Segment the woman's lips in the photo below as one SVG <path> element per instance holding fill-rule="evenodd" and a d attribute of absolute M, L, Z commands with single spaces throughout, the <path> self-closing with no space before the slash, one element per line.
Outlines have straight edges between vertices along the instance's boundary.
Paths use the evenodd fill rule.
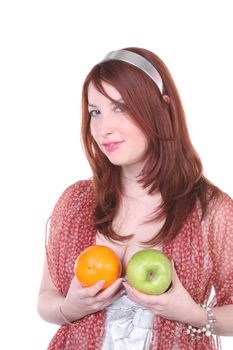
<path fill-rule="evenodd" d="M 107 142 L 102 144 L 102 146 L 105 150 L 105 151 L 109 153 L 114 151 L 119 148 L 124 141 L 119 141 L 115 142 Z"/>

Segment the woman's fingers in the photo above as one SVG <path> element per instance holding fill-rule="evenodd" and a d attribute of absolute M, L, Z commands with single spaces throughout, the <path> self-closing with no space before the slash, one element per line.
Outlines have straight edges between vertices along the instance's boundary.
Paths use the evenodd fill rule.
<path fill-rule="evenodd" d="M 120 290 L 110 298 L 103 300 L 105 301 L 100 302 L 101 304 L 101 309 L 104 309 L 110 305 L 116 300 L 122 296 L 124 293 L 125 295 L 125 291 L 122 289 Z"/>
<path fill-rule="evenodd" d="M 101 290 L 105 282 L 104 280 L 100 280 L 94 285 L 90 287 L 84 287 L 79 284 L 79 288 L 77 290 L 77 294 L 81 300 L 84 299 L 88 298 L 92 298 L 96 296 Z"/>
<path fill-rule="evenodd" d="M 94 285 L 90 287 L 86 288 L 86 291 L 87 297 L 95 297 L 102 289 L 105 283 L 105 280 L 101 280 L 99 281 Z"/>
<path fill-rule="evenodd" d="M 117 279 L 111 286 L 110 286 L 104 290 L 99 294 L 97 298 L 100 299 L 107 299 L 116 294 L 119 289 L 122 285 L 122 280 L 123 282 L 122 278 Z"/>
<path fill-rule="evenodd" d="M 105 283 L 105 281 L 103 280 L 98 281 L 96 284 L 90 287 L 84 287 L 79 291 L 80 297 L 80 299 L 88 298 L 92 298 L 96 297 L 96 300 L 99 301 L 110 298 L 110 297 L 116 293 L 122 284 L 122 279 L 118 278 L 113 284 L 107 288 L 103 290 L 102 289 Z"/>
<path fill-rule="evenodd" d="M 69 316 L 70 314 L 70 319 L 78 319 L 86 315 L 103 309 L 112 303 L 116 299 L 120 297 L 124 292 L 121 288 L 122 284 L 122 279 L 120 278 L 115 281 L 111 286 L 103 290 L 103 287 L 106 281 L 102 280 L 98 281 L 96 284 L 90 287 L 83 287 L 78 280 L 74 277 L 72 281 L 68 292 L 64 302 L 64 309 Z"/>
<path fill-rule="evenodd" d="M 155 308 L 159 307 L 157 308 L 165 307 L 163 306 L 167 303 L 168 295 L 169 294 L 165 293 L 158 295 L 151 295 L 145 294 L 133 288 L 126 282 L 125 281 L 124 285 L 126 289 L 128 294 L 128 298 L 133 301 L 140 304 L 144 305 L 146 307 L 151 308 L 151 307 Z"/>

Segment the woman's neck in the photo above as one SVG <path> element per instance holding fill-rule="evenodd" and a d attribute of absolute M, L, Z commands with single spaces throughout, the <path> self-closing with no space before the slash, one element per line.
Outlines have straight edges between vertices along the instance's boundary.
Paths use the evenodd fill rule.
<path fill-rule="evenodd" d="M 152 193 L 154 194 L 149 194 L 150 186 L 143 188 L 143 183 L 139 181 L 142 180 L 142 175 L 140 175 L 142 172 L 144 165 L 142 162 L 140 165 L 138 164 L 127 166 L 121 168 L 121 178 L 123 187 L 124 195 L 133 199 L 137 199 L 141 201 L 145 199 L 145 200 L 149 200 L 149 201 L 156 197 L 157 198 L 161 201 L 161 194 L 158 192 Z"/>
<path fill-rule="evenodd" d="M 124 194 L 126 197 L 130 197 L 135 199 L 139 199 L 141 200 L 147 197 L 151 197 L 151 195 L 149 193 L 149 187 L 145 188 L 144 188 L 142 183 L 140 181 L 139 183 L 140 177 L 141 176 L 134 176 L 130 174 L 126 174 L 122 173 L 122 178 L 121 176 Z"/>

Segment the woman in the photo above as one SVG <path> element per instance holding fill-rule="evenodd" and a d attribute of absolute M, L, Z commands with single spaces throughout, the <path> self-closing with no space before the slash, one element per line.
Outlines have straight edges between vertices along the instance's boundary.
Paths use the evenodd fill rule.
<path fill-rule="evenodd" d="M 208 181 L 203 174 L 201 162 L 190 141 L 183 109 L 176 87 L 166 66 L 156 55 L 146 49 L 128 48 L 112 52 L 91 70 L 83 84 L 82 111 L 82 137 L 87 157 L 93 172 L 93 179 L 78 182 L 68 188 L 59 199 L 51 216 L 49 237 L 46 249 L 47 253 L 39 296 L 38 309 L 41 316 L 47 321 L 62 325 L 50 343 L 49 349 L 133 349 L 215 349 L 220 346 L 218 338 L 216 346 L 213 335 L 233 335 L 233 200 Z M 161 249 L 173 262 L 173 274 L 172 287 L 165 293 L 159 296 L 147 296 L 130 287 L 123 278 L 127 262 L 135 252 L 146 247 Z M 120 258 L 123 266 L 122 276 L 106 290 L 100 291 L 104 282 L 100 281 L 92 287 L 83 288 L 74 277 L 73 267 L 76 258 L 82 250 L 93 244 L 101 244 L 111 247 Z"/>

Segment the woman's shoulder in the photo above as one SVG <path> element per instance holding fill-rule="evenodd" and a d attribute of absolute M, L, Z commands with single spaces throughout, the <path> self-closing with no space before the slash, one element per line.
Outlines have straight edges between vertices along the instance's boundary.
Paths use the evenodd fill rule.
<path fill-rule="evenodd" d="M 72 199 L 72 198 L 75 199 L 79 197 L 88 196 L 88 195 L 93 197 L 94 195 L 94 190 L 93 183 L 92 179 L 88 179 L 84 180 L 80 180 L 70 185 L 65 189 L 60 197 L 61 198 L 65 200 Z"/>
<path fill-rule="evenodd" d="M 80 205 L 82 206 L 84 203 L 89 203 L 93 204 L 95 201 L 95 199 L 93 183 L 92 179 L 88 179 L 84 180 L 80 180 L 68 186 L 62 193 L 58 199 L 54 208 L 53 213 L 53 214 L 58 213 L 60 213 L 68 210 L 75 205 L 76 207 Z"/>
<path fill-rule="evenodd" d="M 231 196 L 225 192 L 221 190 L 219 190 L 219 194 L 218 195 L 214 200 L 210 201 L 209 210 L 212 214 L 212 216 L 214 216 L 220 214 L 224 214 L 231 213 L 229 214 L 233 215 L 233 200 Z"/>
<path fill-rule="evenodd" d="M 220 188 L 215 185 L 207 179 L 203 178 L 199 185 L 199 189 L 196 200 L 196 209 L 198 209 L 199 215 L 201 218 L 207 217 L 209 218 L 214 216 L 217 213 L 229 210 L 233 211 L 233 200 L 230 195 L 225 192 Z"/>
<path fill-rule="evenodd" d="M 223 191 L 219 190 L 218 194 L 209 201 L 208 205 L 207 210 L 202 221 L 204 227 L 209 227 L 209 232 L 218 232 L 218 236 L 220 236 L 220 231 L 225 231 L 223 230 L 231 231 L 231 237 L 233 233 L 232 231 L 233 217 L 233 200 L 230 195 Z"/>
<path fill-rule="evenodd" d="M 87 192 L 93 191 L 93 182 L 91 178 L 89 179 L 80 180 L 76 182 L 75 182 L 70 185 L 64 190 L 63 195 L 69 195 L 67 196 L 74 194 L 79 194 Z"/>

